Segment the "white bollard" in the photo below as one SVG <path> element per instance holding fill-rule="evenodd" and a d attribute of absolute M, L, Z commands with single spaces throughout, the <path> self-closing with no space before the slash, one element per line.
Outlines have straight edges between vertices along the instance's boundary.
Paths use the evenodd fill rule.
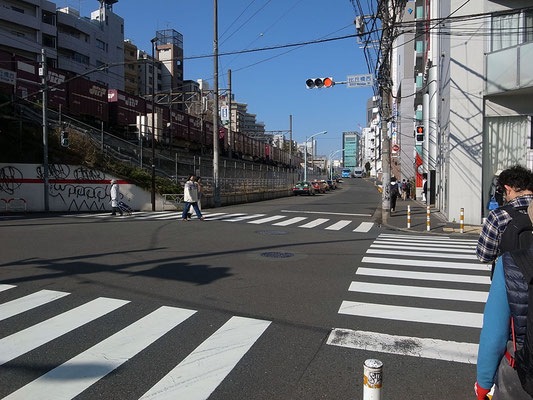
<path fill-rule="evenodd" d="M 460 233 L 464 233 L 464 208 L 461 208 L 460 213 Z"/>
<path fill-rule="evenodd" d="M 411 212 L 410 205 L 408 205 L 407 218 L 407 228 L 411 228 Z"/>
<path fill-rule="evenodd" d="M 363 396 L 363 400 L 381 400 L 382 377 L 383 363 L 376 359 L 367 359 L 364 363 L 364 379 Z"/>
<path fill-rule="evenodd" d="M 430 217 L 430 206 L 427 206 L 427 231 L 430 231 L 431 227 L 430 224 L 431 226 Z"/>

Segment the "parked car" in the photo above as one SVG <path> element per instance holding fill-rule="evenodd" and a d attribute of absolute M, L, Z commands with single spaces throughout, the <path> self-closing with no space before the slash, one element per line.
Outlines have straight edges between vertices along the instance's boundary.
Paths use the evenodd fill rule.
<path fill-rule="evenodd" d="M 315 190 L 311 182 L 307 181 L 302 181 L 296 183 L 293 188 L 293 193 L 295 196 L 300 194 L 315 195 Z"/>
<path fill-rule="evenodd" d="M 312 181 L 311 182 L 315 190 L 315 192 L 321 193 L 325 193 L 326 191 L 324 183 L 320 181 L 316 180 Z"/>
<path fill-rule="evenodd" d="M 337 188 L 336 183 L 336 181 L 334 180 L 327 180 L 327 184 L 329 185 L 331 189 L 335 190 Z"/>

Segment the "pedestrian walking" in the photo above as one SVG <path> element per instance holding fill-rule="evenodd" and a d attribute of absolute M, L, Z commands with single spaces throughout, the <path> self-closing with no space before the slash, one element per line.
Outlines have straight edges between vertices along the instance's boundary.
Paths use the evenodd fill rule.
<path fill-rule="evenodd" d="M 491 388 L 495 384 L 493 400 L 522 400 L 531 399 L 533 378 L 531 374 L 531 365 L 524 364 L 524 360 L 530 360 L 531 354 L 531 335 L 533 327 L 530 322 L 528 294 L 528 282 L 525 277 L 531 278 L 533 271 L 533 247 L 525 250 L 517 250 L 506 252 L 497 261 L 484 313 L 477 360 L 477 379 L 474 388 L 478 400 L 485 400 Z M 529 218 L 533 223 L 533 202 L 527 208 Z"/>
<path fill-rule="evenodd" d="M 397 198 L 399 195 L 398 183 L 395 177 L 391 177 L 390 192 L 390 197 L 391 195 L 390 203 L 390 207 L 391 207 L 390 211 L 393 212 L 395 211 Z"/>
<path fill-rule="evenodd" d="M 115 216 L 117 212 L 122 216 L 123 214 L 122 210 L 119 207 L 119 203 L 118 205 L 120 193 L 119 187 L 115 179 L 112 179 L 110 183 L 111 185 L 110 193 L 112 210 L 111 216 Z"/>
<path fill-rule="evenodd" d="M 195 176 L 191 175 L 187 181 L 184 186 L 184 201 L 185 203 L 182 215 L 182 221 L 188 221 L 187 215 L 191 206 L 192 206 L 198 218 L 203 221 L 204 219 L 198 207 L 198 186 L 195 180 Z"/>
<path fill-rule="evenodd" d="M 197 186 L 198 200 L 197 204 L 200 211 L 202 210 L 201 201 L 202 203 L 203 192 L 202 183 L 202 179 L 199 175 L 195 178 L 195 182 Z M 188 218 L 190 218 L 194 215 L 196 215 L 196 213 L 193 208 L 193 212 L 188 214 Z"/>
<path fill-rule="evenodd" d="M 501 172 L 498 178 L 498 189 L 502 192 L 505 205 L 490 211 L 482 228 L 477 244 L 476 253 L 479 260 L 484 263 L 494 262 L 503 252 L 501 246 L 502 236 L 510 222 L 513 218 L 512 214 L 516 215 L 515 212 L 527 213 L 524 209 L 533 201 L 533 174 L 530 170 L 518 165 L 516 165 Z"/>
<path fill-rule="evenodd" d="M 401 186 L 402 190 L 402 199 L 405 201 L 408 197 L 408 184 L 405 178 L 404 180 L 403 178 Z"/>

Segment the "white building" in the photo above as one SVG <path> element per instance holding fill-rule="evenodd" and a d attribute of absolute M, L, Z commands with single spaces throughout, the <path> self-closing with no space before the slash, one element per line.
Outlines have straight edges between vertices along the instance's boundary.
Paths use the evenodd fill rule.
<path fill-rule="evenodd" d="M 464 207 L 465 223 L 480 224 L 487 211 L 490 184 L 496 171 L 518 164 L 531 168 L 533 163 L 531 132 L 531 116 L 533 112 L 533 68 L 533 11 L 529 0 L 518 0 L 511 3 L 494 0 L 483 0 L 466 3 L 462 0 L 416 0 L 415 4 L 408 3 L 415 13 L 416 36 L 412 43 L 415 53 L 413 76 L 417 92 L 410 117 L 424 126 L 424 135 L 415 144 L 418 154 L 414 170 L 419 185 L 422 175 L 427 173 L 431 200 L 450 221 L 459 220 L 460 210 Z M 427 20 L 441 20 L 445 22 L 427 31 Z M 480 13 L 487 14 L 484 18 L 471 17 Z M 446 20 L 452 11 L 454 19 Z M 402 174 L 406 165 L 402 161 Z M 408 120 L 409 114 L 401 117 Z"/>
<path fill-rule="evenodd" d="M 92 12 L 90 18 L 80 16 L 79 12 L 69 7 L 57 10 L 57 48 L 58 58 L 57 67 L 78 74 L 83 74 L 107 64 L 114 66 L 102 71 L 93 72 L 87 75 L 88 79 L 106 84 L 111 88 L 124 89 L 124 27 L 124 20 L 112 12 L 112 5 L 119 0 L 100 0 L 100 6 L 98 10 Z"/>

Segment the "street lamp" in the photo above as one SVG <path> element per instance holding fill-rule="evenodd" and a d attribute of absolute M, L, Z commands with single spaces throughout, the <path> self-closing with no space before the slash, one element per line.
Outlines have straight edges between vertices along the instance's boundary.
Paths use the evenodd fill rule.
<path fill-rule="evenodd" d="M 321 134 L 325 134 L 328 132 L 326 131 L 321 131 L 309 137 L 306 137 L 306 139 L 304 143 L 304 181 L 307 181 L 307 142 L 314 137 Z"/>
<path fill-rule="evenodd" d="M 152 160 L 151 173 L 152 177 L 151 190 L 151 195 L 152 211 L 155 211 L 155 74 L 155 59 L 154 52 L 155 44 L 159 39 L 156 37 L 152 39 L 151 38 L 152 50 L 152 112 L 151 128 L 152 134 Z"/>
<path fill-rule="evenodd" d="M 340 152 L 344 152 L 346 150 L 344 149 L 341 149 L 334 151 L 330 153 L 330 158 L 329 156 L 330 162 L 330 167 L 329 165 L 330 175 L 329 173 L 331 181 L 332 179 L 332 166 L 333 156 Z"/>

